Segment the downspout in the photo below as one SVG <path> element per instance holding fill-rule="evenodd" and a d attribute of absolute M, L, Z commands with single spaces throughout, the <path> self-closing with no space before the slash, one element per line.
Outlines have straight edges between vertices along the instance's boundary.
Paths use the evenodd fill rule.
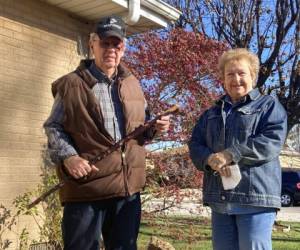
<path fill-rule="evenodd" d="M 140 10 L 141 0 L 128 0 L 128 16 L 124 18 L 124 20 L 128 25 L 132 25 L 136 24 L 139 20 L 140 16 Z"/>

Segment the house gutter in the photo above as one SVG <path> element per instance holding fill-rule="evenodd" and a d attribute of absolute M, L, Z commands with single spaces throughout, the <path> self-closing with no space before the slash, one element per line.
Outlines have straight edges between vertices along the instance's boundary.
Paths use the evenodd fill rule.
<path fill-rule="evenodd" d="M 124 18 L 124 20 L 128 25 L 132 25 L 136 24 L 139 20 L 140 16 L 141 5 L 141 1 L 139 0 L 128 0 L 128 16 Z"/>
<path fill-rule="evenodd" d="M 180 11 L 173 7 L 161 0 L 144 0 L 143 2 L 143 6 L 147 7 L 147 8 L 156 12 L 163 16 L 168 17 L 169 20 L 171 21 L 175 21 L 179 18 L 182 13 Z"/>

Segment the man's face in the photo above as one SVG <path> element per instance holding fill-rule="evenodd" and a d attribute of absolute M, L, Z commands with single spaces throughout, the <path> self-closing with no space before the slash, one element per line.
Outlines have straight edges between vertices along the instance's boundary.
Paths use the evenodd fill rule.
<path fill-rule="evenodd" d="M 114 69 L 119 65 L 120 61 L 124 54 L 125 49 L 125 45 L 123 41 L 116 37 L 106 37 L 108 38 L 100 39 L 94 39 L 91 44 L 95 59 L 95 62 L 98 67 L 105 71 L 109 70 Z"/>
<path fill-rule="evenodd" d="M 224 77 L 224 88 L 226 92 L 231 98 L 233 102 L 234 102 L 238 101 L 241 97 L 246 96 L 253 88 L 254 79 L 253 78 L 251 74 L 250 67 L 250 66 L 247 60 L 242 59 L 240 60 L 229 61 L 225 66 Z"/>

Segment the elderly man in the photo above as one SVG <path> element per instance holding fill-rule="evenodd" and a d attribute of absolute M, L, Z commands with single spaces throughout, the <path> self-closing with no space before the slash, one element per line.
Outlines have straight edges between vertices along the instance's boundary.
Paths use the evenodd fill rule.
<path fill-rule="evenodd" d="M 52 111 L 44 126 L 48 139 L 48 145 L 52 160 L 58 165 L 57 170 L 59 178 L 64 178 L 68 175 L 74 178 L 67 182 L 60 192 L 60 198 L 64 208 L 62 227 L 64 246 L 65 250 L 99 250 L 100 237 L 102 233 L 106 249 L 136 249 L 136 242 L 139 229 L 141 213 L 140 191 L 145 183 L 145 151 L 143 146 L 145 139 L 151 139 L 153 135 L 169 130 L 169 117 L 165 116 L 158 120 L 155 127 L 146 133 L 130 141 L 123 147 L 102 160 L 90 165 L 89 160 L 105 150 L 139 126 L 145 122 L 145 100 L 142 90 L 138 81 L 120 62 L 125 50 L 125 25 L 121 18 L 113 15 L 99 20 L 95 32 L 90 35 L 90 48 L 94 56 L 94 60 L 84 60 L 76 70 L 60 78 L 53 83 L 52 90 L 55 100 Z"/>

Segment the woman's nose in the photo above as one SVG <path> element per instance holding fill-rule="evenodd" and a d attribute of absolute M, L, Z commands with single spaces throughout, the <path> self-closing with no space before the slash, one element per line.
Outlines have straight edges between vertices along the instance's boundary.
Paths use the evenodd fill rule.
<path fill-rule="evenodd" d="M 236 82 L 239 82 L 240 78 L 238 74 L 234 74 L 233 76 L 233 80 Z"/>

